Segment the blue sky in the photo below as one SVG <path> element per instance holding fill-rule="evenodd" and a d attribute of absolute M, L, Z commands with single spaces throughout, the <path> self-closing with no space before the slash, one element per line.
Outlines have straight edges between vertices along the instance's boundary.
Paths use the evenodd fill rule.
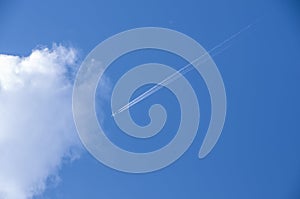
<path fill-rule="evenodd" d="M 14 1 L 0 1 L 0 54 L 23 56 L 27 57 L 39 46 L 51 46 L 55 43 L 77 50 L 78 60 L 73 62 L 63 61 L 64 65 L 78 65 L 84 58 L 98 43 L 115 34 L 128 29 L 147 26 L 155 26 L 173 29 L 189 35 L 208 50 L 249 24 L 253 24 L 250 28 L 229 43 L 230 47 L 213 58 L 222 75 L 226 89 L 228 106 L 226 121 L 221 138 L 213 150 L 205 159 L 199 160 L 197 155 L 209 123 L 210 111 L 210 103 L 208 93 L 204 83 L 200 76 L 192 72 L 186 74 L 197 93 L 201 108 L 201 117 L 200 126 L 197 136 L 189 150 L 175 163 L 161 170 L 145 174 L 129 174 L 113 170 L 98 162 L 84 148 L 78 149 L 81 156 L 74 161 L 58 164 L 59 170 L 57 174 L 61 180 L 57 183 L 49 182 L 44 192 L 32 198 L 66 199 L 93 198 L 202 198 L 210 199 L 249 198 L 296 199 L 300 197 L 300 162 L 299 155 L 300 147 L 299 120 L 300 108 L 299 104 L 300 66 L 299 54 L 300 50 L 300 5 L 295 1 L 239 1 L 235 0 L 225 1 L 128 1 L 63 1 L 54 0 L 45 2 L 37 1 L 18 2 Z M 149 50 L 144 52 L 136 52 L 123 57 L 116 61 L 106 73 L 112 84 L 124 73 L 135 65 L 154 61 L 167 64 L 178 69 L 186 63 L 170 54 Z M 170 139 L 173 135 L 155 137 L 153 141 L 139 143 L 122 135 L 110 116 L 109 104 L 105 100 L 102 110 L 106 116 L 102 119 L 112 135 L 108 135 L 115 143 L 134 151 L 145 151 L 158 148 Z M 167 90 L 163 89 L 131 110 L 137 123 L 146 125 L 149 120 L 145 114 L 148 106 L 156 102 L 164 104 L 172 116 L 164 131 L 177 128 L 178 108 L 176 99 Z M 76 131 L 71 127 L 67 127 L 70 136 L 77 137 Z M 71 104 L 71 98 L 63 99 L 67 107 Z M 136 94 L 143 92 L 147 87 L 142 87 Z M 67 145 L 71 147 L 74 142 L 66 141 Z M 27 171 L 20 166 L 20 170 Z"/>

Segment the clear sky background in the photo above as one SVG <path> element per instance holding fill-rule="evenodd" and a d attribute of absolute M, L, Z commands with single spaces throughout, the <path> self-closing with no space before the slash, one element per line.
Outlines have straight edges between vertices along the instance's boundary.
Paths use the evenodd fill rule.
<path fill-rule="evenodd" d="M 46 185 L 38 195 L 22 194 L 15 198 L 57 199 L 108 198 L 112 199 L 127 198 L 161 198 L 248 199 L 284 199 L 300 199 L 300 132 L 299 127 L 300 103 L 300 4 L 296 1 L 280 1 L 262 0 L 242 1 L 235 0 L 223 1 L 214 0 L 196 1 L 84 1 L 6 1 L 0 0 L 0 54 L 30 57 L 33 49 L 52 48 L 53 43 L 63 46 L 53 54 L 42 53 L 41 58 L 47 56 L 46 63 L 53 63 L 54 68 L 61 64 L 67 68 L 71 65 L 79 65 L 84 58 L 98 43 L 115 34 L 128 29 L 147 26 L 155 26 L 173 29 L 186 34 L 198 41 L 207 51 L 249 24 L 253 24 L 250 28 L 229 43 L 229 48 L 213 58 L 222 74 L 227 94 L 228 108 L 225 126 L 219 141 L 211 153 L 204 160 L 199 160 L 197 155 L 209 123 L 210 111 L 210 103 L 208 93 L 201 77 L 193 72 L 186 74 L 197 93 L 201 108 L 201 117 L 200 126 L 197 136 L 189 150 L 175 163 L 159 171 L 146 174 L 127 174 L 110 169 L 97 161 L 78 143 L 78 138 L 69 111 L 62 107 L 71 108 L 71 86 L 62 99 L 63 103 L 54 95 L 30 93 L 9 95 L 0 89 L 0 99 L 3 106 L 0 113 L 5 120 L 6 128 L 0 128 L 0 135 L 9 135 L 11 130 L 10 126 L 18 126 L 18 111 L 24 111 L 26 115 L 34 111 L 31 107 L 32 99 L 43 96 L 49 97 L 35 107 L 38 111 L 42 107 L 56 107 L 57 112 L 47 114 L 52 108 L 45 109 L 48 121 L 36 131 L 51 134 L 52 127 L 60 120 L 69 125 L 59 125 L 53 131 L 68 131 L 62 138 L 60 132 L 55 140 L 56 146 L 51 142 L 32 149 L 40 156 L 22 156 L 18 165 L 9 165 L 14 163 L 13 151 L 18 151 L 18 144 L 4 136 L 0 136 L 0 155 L 5 154 L 7 158 L 0 158 L 0 165 L 7 165 L 0 172 L 0 199 L 13 198 L 6 195 L 15 191 L 8 188 L 20 183 L 20 190 L 27 190 L 33 184 L 22 182 L 30 177 L 19 178 L 6 175 L 11 167 L 25 175 L 31 164 L 39 159 L 48 148 L 60 148 L 53 153 L 63 155 L 43 161 L 41 165 L 54 165 L 41 179 Z M 172 134 L 161 135 L 148 142 L 135 140 L 123 135 L 113 122 L 107 99 L 101 100 L 101 81 L 97 92 L 98 116 L 109 130 L 108 136 L 116 143 L 131 151 L 147 151 L 159 148 L 172 139 Z M 116 61 L 107 72 L 112 86 L 121 75 L 136 65 L 153 61 L 170 65 L 177 69 L 184 65 L 185 61 L 166 53 L 148 50 L 129 54 Z M 172 115 L 163 131 L 170 132 L 178 127 L 178 104 L 173 95 L 164 88 L 153 96 L 132 108 L 133 117 L 138 124 L 145 125 L 149 120 L 146 115 L 147 107 L 155 102 L 161 102 Z M 20 108 L 28 105 L 28 109 L 14 109 L 15 114 L 6 114 L 3 110 L 5 99 L 10 99 L 9 106 L 15 107 L 15 97 L 21 98 Z M 32 138 L 26 136 L 31 127 L 41 123 L 37 120 L 31 119 L 32 125 L 23 125 L 18 132 L 23 135 L 20 142 L 25 143 Z M 9 67 L 11 62 L 5 62 L 0 60 L 0 68 Z M 45 86 L 45 93 L 59 87 Z M 66 158 L 65 151 L 70 151 L 73 160 Z M 73 77 L 68 69 L 67 78 L 72 83 Z M 78 53 L 74 59 L 71 48 Z M 111 95 L 111 89 L 107 89 L 105 95 Z M 147 88 L 143 87 L 135 93 L 140 93 Z M 37 55 L 38 65 L 43 63 Z M 64 110 L 67 116 L 60 118 Z M 55 74 L 64 73 L 55 69 Z M 39 145 L 37 140 L 32 145 Z M 8 113 L 13 109 L 5 109 Z M 11 148 L 3 146 L 16 146 Z"/>

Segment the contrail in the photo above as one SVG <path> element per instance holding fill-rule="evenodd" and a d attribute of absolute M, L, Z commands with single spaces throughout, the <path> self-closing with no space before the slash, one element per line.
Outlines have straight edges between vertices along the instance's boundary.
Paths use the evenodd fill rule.
<path fill-rule="evenodd" d="M 252 23 L 243 28 L 226 39 L 212 48 L 208 51 L 180 69 L 160 82 L 143 93 L 122 107 L 117 111 L 113 113 L 112 114 L 113 117 L 118 114 L 126 110 L 148 97 L 162 88 L 162 87 L 167 85 L 179 78 L 181 77 L 181 74 L 184 74 L 194 69 L 194 67 L 189 68 L 189 66 L 194 65 L 195 67 L 204 62 L 207 61 L 208 56 L 207 58 L 206 56 L 220 48 L 230 41 L 237 37 L 238 36 L 243 32 L 249 29 L 249 28 L 254 24 Z M 224 50 L 228 48 L 227 46 L 226 48 L 215 54 L 210 56 L 212 57 L 217 55 L 224 51 Z M 194 64 L 198 61 L 202 61 L 200 63 Z M 206 59 L 202 59 L 206 57 Z"/>

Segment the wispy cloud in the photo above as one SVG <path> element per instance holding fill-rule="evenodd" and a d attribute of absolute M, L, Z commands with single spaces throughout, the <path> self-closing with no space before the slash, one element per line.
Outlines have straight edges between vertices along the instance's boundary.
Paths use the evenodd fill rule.
<path fill-rule="evenodd" d="M 74 159 L 78 153 L 74 153 L 74 149 L 78 149 L 80 145 L 78 140 L 73 122 L 71 108 L 72 83 L 69 80 L 70 70 L 76 63 L 77 57 L 75 49 L 54 45 L 51 49 L 45 48 L 35 49 L 28 57 L 23 57 L 0 54 L 0 199 L 24 199 L 31 198 L 35 195 L 42 193 L 45 189 L 50 178 L 55 177 L 64 159 Z"/>

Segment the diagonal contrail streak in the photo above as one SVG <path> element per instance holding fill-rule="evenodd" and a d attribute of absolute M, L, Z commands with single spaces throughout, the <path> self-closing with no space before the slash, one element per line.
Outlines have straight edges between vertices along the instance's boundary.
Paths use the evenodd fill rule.
<path fill-rule="evenodd" d="M 253 24 L 249 24 L 249 25 L 243 28 L 226 39 L 212 48 L 208 51 L 180 69 L 160 82 L 143 93 L 122 107 L 117 111 L 112 114 L 113 117 L 118 114 L 126 110 L 148 97 L 162 88 L 162 87 L 167 85 L 172 82 L 181 77 L 181 75 L 186 73 L 194 69 L 194 67 L 189 67 L 193 65 L 196 67 L 201 63 L 204 63 L 210 57 L 206 57 L 211 53 L 212 53 L 222 47 L 227 43 L 234 39 L 235 38 L 243 32 L 249 29 Z M 213 55 L 210 56 L 212 57 L 217 55 L 224 51 L 224 50 L 228 48 L 228 47 Z M 197 61 L 201 61 L 201 62 L 196 64 Z"/>

